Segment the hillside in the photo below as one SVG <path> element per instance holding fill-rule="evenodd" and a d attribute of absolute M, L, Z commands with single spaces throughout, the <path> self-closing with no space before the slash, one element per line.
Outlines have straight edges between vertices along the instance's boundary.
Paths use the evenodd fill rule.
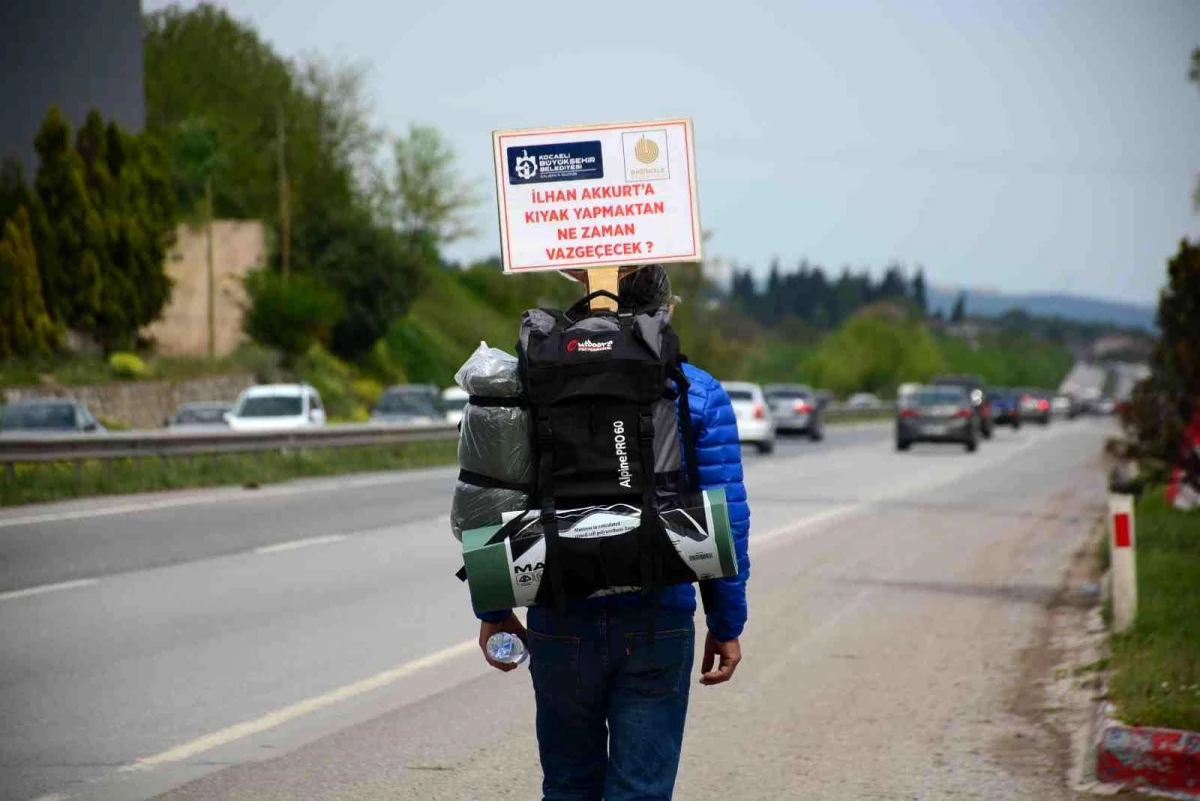
<path fill-rule="evenodd" d="M 1107 323 L 1149 331 L 1155 327 L 1155 311 L 1153 307 L 1062 293 L 1041 293 L 1009 294 L 992 290 L 938 286 L 931 286 L 928 291 L 929 309 L 932 314 L 940 309 L 948 317 L 960 291 L 967 291 L 966 311 L 970 316 L 995 317 L 1015 308 L 1023 310 L 1032 316 L 1057 317 L 1087 322 Z"/>

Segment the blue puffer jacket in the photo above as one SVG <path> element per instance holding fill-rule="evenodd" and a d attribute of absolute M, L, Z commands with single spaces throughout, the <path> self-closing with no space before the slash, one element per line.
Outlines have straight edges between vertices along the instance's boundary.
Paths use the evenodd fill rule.
<path fill-rule="evenodd" d="M 750 516 L 743 476 L 740 445 L 735 414 L 729 397 L 719 382 L 709 374 L 689 364 L 684 364 L 684 370 L 690 385 L 688 396 L 690 413 L 696 438 L 696 452 L 702 489 L 725 488 L 738 566 L 737 576 L 712 580 L 711 608 L 705 610 L 707 627 L 719 641 L 726 641 L 740 636 L 747 620 L 746 584 L 750 569 L 748 542 Z M 696 591 L 694 585 L 684 584 L 665 587 L 662 594 L 662 608 L 686 611 L 696 611 Z M 640 596 L 631 593 L 581 602 L 588 605 L 625 605 L 639 603 Z M 499 621 L 508 616 L 510 611 L 477 613 L 480 620 Z"/>

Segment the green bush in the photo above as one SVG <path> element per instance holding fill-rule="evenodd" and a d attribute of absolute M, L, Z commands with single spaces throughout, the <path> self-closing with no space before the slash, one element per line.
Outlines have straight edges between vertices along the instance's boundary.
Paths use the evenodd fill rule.
<path fill-rule="evenodd" d="M 278 349 L 290 361 L 308 352 L 315 345 L 328 345 L 333 326 L 342 318 L 344 308 L 341 300 L 335 292 L 311 277 L 301 274 L 294 274 L 285 278 L 281 273 L 265 269 L 250 273 L 244 280 L 250 303 L 244 322 L 244 329 L 257 343 Z"/>
<path fill-rule="evenodd" d="M 143 379 L 151 376 L 151 371 L 142 359 L 134 353 L 126 352 L 115 352 L 109 357 L 108 366 L 113 376 L 124 379 Z"/>
<path fill-rule="evenodd" d="M 806 361 L 804 373 L 815 385 L 829 388 L 841 397 L 859 391 L 868 391 L 891 397 L 899 384 L 908 381 L 924 381 L 943 368 L 942 355 L 925 327 L 919 320 L 896 313 L 879 310 L 858 313 L 832 335 L 825 338 L 812 356 Z"/>
<path fill-rule="evenodd" d="M 378 381 L 368 378 L 354 379 L 350 384 L 350 391 L 352 396 L 357 400 L 366 406 L 372 406 L 379 398 L 383 394 L 384 388 Z"/>
<path fill-rule="evenodd" d="M 300 379 L 312 385 L 319 393 L 330 418 L 351 419 L 357 408 L 361 407 L 351 392 L 351 384 L 353 377 L 351 368 L 319 345 L 314 344 L 296 365 Z"/>

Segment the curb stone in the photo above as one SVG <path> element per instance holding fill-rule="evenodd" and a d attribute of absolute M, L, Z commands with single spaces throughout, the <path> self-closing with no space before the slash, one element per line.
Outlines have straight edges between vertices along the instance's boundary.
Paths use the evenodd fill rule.
<path fill-rule="evenodd" d="M 1112 717 L 1114 706 L 1106 701 L 1097 710 L 1094 739 L 1096 778 L 1103 783 L 1168 792 L 1173 798 L 1200 799 L 1200 732 L 1126 725 Z"/>

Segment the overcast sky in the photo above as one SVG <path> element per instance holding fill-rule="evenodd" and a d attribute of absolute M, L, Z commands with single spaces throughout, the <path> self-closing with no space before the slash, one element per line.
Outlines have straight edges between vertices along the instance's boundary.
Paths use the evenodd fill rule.
<path fill-rule="evenodd" d="M 562 2 L 381 2 L 369 0 L 224 0 L 233 15 L 253 23 L 287 57 L 314 53 L 367 65 L 378 123 L 399 133 L 411 122 L 430 123 L 445 132 L 488 201 L 477 210 L 481 236 L 453 247 L 449 256 L 465 260 L 498 252 L 490 144 L 492 129 L 687 116 L 694 117 L 703 225 L 714 232 L 708 255 L 764 270 L 773 256 L 790 266 L 804 256 L 837 271 L 846 264 L 879 268 L 891 259 L 924 264 L 933 282 L 1017 291 L 1062 291 L 1152 304 L 1180 237 L 1200 237 L 1200 217 L 1193 213 L 1190 196 L 1200 167 L 1200 90 L 1186 80 L 1190 50 L 1200 44 L 1200 3 L 1196 0 L 853 1 L 737 0 Z M 143 0 L 146 11 L 169 5 L 161 0 Z"/>

